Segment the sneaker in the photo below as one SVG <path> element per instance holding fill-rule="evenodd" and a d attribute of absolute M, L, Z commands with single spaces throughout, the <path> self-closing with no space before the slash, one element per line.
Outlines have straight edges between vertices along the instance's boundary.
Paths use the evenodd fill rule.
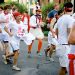
<path fill-rule="evenodd" d="M 2 57 L 4 60 L 4 64 L 7 64 L 6 56 L 4 55 L 2 55 Z"/>
<path fill-rule="evenodd" d="M 13 66 L 12 69 L 17 71 L 21 71 L 21 69 L 19 67 L 15 66 Z"/>
<path fill-rule="evenodd" d="M 54 62 L 54 59 L 53 58 L 49 58 L 50 61 Z"/>
<path fill-rule="evenodd" d="M 10 59 L 6 59 L 8 64 L 13 64 L 13 60 L 9 58 Z"/>
<path fill-rule="evenodd" d="M 38 56 L 42 56 L 42 54 L 41 53 L 37 53 Z"/>
<path fill-rule="evenodd" d="M 26 57 L 31 58 L 31 53 L 28 53 L 28 56 Z"/>

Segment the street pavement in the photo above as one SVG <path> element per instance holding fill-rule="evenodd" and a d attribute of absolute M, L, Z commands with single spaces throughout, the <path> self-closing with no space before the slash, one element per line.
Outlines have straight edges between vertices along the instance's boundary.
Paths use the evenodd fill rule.
<path fill-rule="evenodd" d="M 39 42 L 36 41 L 34 42 L 32 50 L 32 54 L 31 58 L 28 58 L 27 55 L 27 48 L 26 44 L 22 41 L 21 40 L 20 50 L 20 54 L 18 62 L 18 66 L 22 69 L 21 70 L 20 72 L 12 70 L 12 64 L 7 64 L 6 66 L 3 62 L 2 56 L 3 52 L 0 51 L 0 75 L 58 75 L 58 72 L 60 68 L 59 64 L 58 57 L 55 56 L 55 52 L 53 55 L 53 57 L 55 61 L 54 62 L 48 61 L 45 59 L 44 50 L 44 49 L 47 45 L 47 41 L 43 41 L 43 46 L 41 51 L 42 55 L 43 56 L 39 56 L 36 54 L 37 48 L 37 43 Z"/>

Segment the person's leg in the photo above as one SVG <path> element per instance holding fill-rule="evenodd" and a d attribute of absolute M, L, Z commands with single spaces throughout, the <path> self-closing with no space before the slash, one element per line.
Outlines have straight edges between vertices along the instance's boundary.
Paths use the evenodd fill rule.
<path fill-rule="evenodd" d="M 9 54 L 9 45 L 8 41 L 5 41 L 3 45 L 5 53 L 4 52 L 4 56 L 3 54 L 2 56 L 4 60 L 4 63 L 7 64 L 7 61 L 8 57 L 7 57 Z"/>
<path fill-rule="evenodd" d="M 53 51 L 55 48 L 54 44 L 53 46 L 52 44 L 49 51 L 49 56 L 51 59 L 53 52 Z"/>
<path fill-rule="evenodd" d="M 66 75 L 67 72 L 66 67 L 61 67 L 60 72 L 59 70 L 59 75 Z"/>
<path fill-rule="evenodd" d="M 19 50 L 15 50 L 14 53 L 13 61 L 13 65 L 12 69 L 18 71 L 22 70 L 18 67 L 17 68 L 17 64 L 19 55 Z"/>
<path fill-rule="evenodd" d="M 13 65 L 17 65 L 17 64 L 19 53 L 17 49 L 15 52 L 14 50 L 14 54 L 13 61 L 14 59 L 13 64 Z"/>
<path fill-rule="evenodd" d="M 48 45 L 47 48 L 45 50 L 45 55 L 47 58 L 48 55 L 48 51 L 49 53 L 50 47 Z"/>
<path fill-rule="evenodd" d="M 68 55 L 66 54 L 59 57 L 59 62 L 61 67 L 59 73 L 59 75 L 66 75 L 67 71 L 68 73 L 67 68 L 69 65 Z"/>
<path fill-rule="evenodd" d="M 29 45 L 28 46 L 28 52 L 30 55 L 32 47 L 34 41 L 31 41 L 33 42 Z"/>
<path fill-rule="evenodd" d="M 38 49 L 37 53 L 40 53 L 40 51 L 42 47 L 42 39 L 38 39 Z"/>
<path fill-rule="evenodd" d="M 6 42 L 2 45 L 4 45 L 5 53 L 6 59 L 10 59 L 8 58 L 14 55 L 14 53 L 12 52 L 10 52 L 9 42 Z"/>

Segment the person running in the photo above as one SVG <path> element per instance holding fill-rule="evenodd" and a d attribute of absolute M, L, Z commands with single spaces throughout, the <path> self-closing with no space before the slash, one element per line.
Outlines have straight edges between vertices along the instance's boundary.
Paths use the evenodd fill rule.
<path fill-rule="evenodd" d="M 25 12 L 23 15 L 22 20 L 24 24 L 27 29 L 28 34 L 30 30 L 30 15 L 29 17 L 28 12 Z M 31 48 L 32 50 L 32 45 L 33 41 L 32 42 L 29 46 L 28 44 L 28 54 L 30 55 L 28 55 L 30 58 Z"/>
<path fill-rule="evenodd" d="M 38 47 L 37 54 L 40 55 L 41 55 L 40 51 L 42 47 L 42 40 L 44 37 L 44 35 L 41 28 L 42 22 L 41 14 L 41 10 L 39 9 L 37 9 L 36 12 L 36 14 L 30 17 L 30 31 L 35 37 L 38 41 Z M 31 53 L 31 49 L 30 51 L 27 53 Z M 32 45 L 31 46 L 32 48 Z"/>
<path fill-rule="evenodd" d="M 44 50 L 45 51 L 45 55 L 47 60 L 54 61 L 54 59 L 52 58 L 52 55 L 54 51 L 52 51 L 56 49 L 56 46 L 58 45 L 58 42 L 57 43 L 56 28 L 57 28 L 57 20 L 55 24 L 53 22 L 54 26 L 53 26 L 53 30 L 55 35 L 53 37 L 52 32 L 50 30 L 48 34 L 48 46 Z M 58 18 L 60 18 L 60 16 L 62 16 L 63 15 L 63 10 L 60 10 L 58 11 Z M 48 54 L 49 54 L 49 58 L 48 58 Z M 53 19 L 52 21 L 54 21 Z M 58 20 L 58 19 L 57 19 Z M 52 25 L 52 24 L 51 25 Z"/>
<path fill-rule="evenodd" d="M 7 64 L 8 55 L 9 56 L 10 56 L 14 53 L 10 52 L 9 45 L 9 34 L 11 37 L 11 33 L 9 33 L 7 25 L 8 23 L 8 21 L 5 16 L 3 12 L 2 6 L 1 8 L 0 6 L 1 11 L 0 12 L 0 27 L 2 31 L 0 34 L 0 35 L 2 42 L 3 48 L 5 53 L 6 54 L 2 56 L 4 59 L 4 63 Z"/>
<path fill-rule="evenodd" d="M 31 44 L 34 39 L 35 41 L 35 38 L 32 34 L 27 32 L 27 29 L 21 20 L 22 18 L 21 19 L 22 15 L 18 12 L 17 12 L 13 13 L 13 15 L 15 20 L 10 22 L 9 27 L 10 32 L 13 34 L 12 37 L 8 38 L 10 39 L 9 43 L 10 42 L 14 55 L 14 58 L 13 65 L 12 69 L 20 71 L 21 70 L 18 66 L 17 68 L 17 62 L 19 54 L 20 45 L 20 41 L 21 39 L 25 41 L 24 42 L 27 44 L 25 45 L 30 45 Z"/>
<path fill-rule="evenodd" d="M 72 10 L 73 4 L 70 2 L 68 2 L 64 4 L 64 10 L 65 14 L 58 19 L 57 24 L 57 31 L 58 41 L 60 45 L 59 49 L 55 50 L 59 52 L 58 55 L 59 53 L 59 60 L 61 68 L 59 72 L 59 75 L 66 75 L 67 71 L 67 67 L 69 66 L 68 63 L 69 63 L 68 59 L 68 55 L 70 51 L 70 48 L 68 44 L 68 36 L 70 27 L 73 23 L 74 21 L 72 17 L 70 16 L 72 12 Z"/>

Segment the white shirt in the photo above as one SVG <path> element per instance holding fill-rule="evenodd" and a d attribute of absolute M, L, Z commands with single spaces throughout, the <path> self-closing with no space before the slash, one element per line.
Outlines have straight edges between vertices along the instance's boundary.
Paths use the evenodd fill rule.
<path fill-rule="evenodd" d="M 12 21 L 11 23 L 10 21 L 9 28 L 10 29 L 11 29 L 13 34 L 16 35 L 19 33 L 22 33 L 19 31 L 20 27 L 22 31 L 23 27 L 25 31 L 26 30 L 27 32 L 27 30 L 23 24 L 22 20 L 19 25 L 16 21 Z"/>
<path fill-rule="evenodd" d="M 6 20 L 3 12 L 2 14 L 1 12 L 0 16 L 0 20 Z M 5 25 L 5 23 L 0 23 L 0 28 L 3 29 L 4 29 Z"/>
<path fill-rule="evenodd" d="M 74 19 L 69 15 L 66 14 L 62 16 L 58 19 L 57 23 L 58 33 L 58 42 L 61 44 L 68 44 L 68 35 L 67 30 L 69 27 L 70 29 L 74 22 Z"/>
<path fill-rule="evenodd" d="M 32 17 L 31 15 L 30 22 L 30 26 L 37 27 L 37 23 L 39 23 L 39 19 L 36 19 L 36 16 L 34 14 Z"/>
<path fill-rule="evenodd" d="M 26 17 L 24 17 L 24 21 L 23 22 L 26 28 L 28 29 L 28 18 Z"/>

